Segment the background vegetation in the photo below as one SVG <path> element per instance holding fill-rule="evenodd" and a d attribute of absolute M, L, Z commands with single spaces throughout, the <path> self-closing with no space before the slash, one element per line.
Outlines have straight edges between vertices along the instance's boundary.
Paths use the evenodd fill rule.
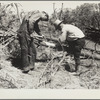
<path fill-rule="evenodd" d="M 25 75 L 18 69 L 20 66 L 20 48 L 19 43 L 17 37 L 17 31 L 22 21 L 23 15 L 26 13 L 22 12 L 19 12 L 19 8 L 20 4 L 13 3 L 9 4 L 1 4 L 0 2 L 0 68 L 3 70 L 0 70 L 0 88 L 54 88 L 61 88 L 65 89 L 74 88 L 82 88 L 95 89 L 99 89 L 100 87 L 100 58 L 100 44 L 99 46 L 100 40 L 100 4 L 94 4 L 84 3 L 83 5 L 79 6 L 75 9 L 74 10 L 66 8 L 62 8 L 58 11 L 57 12 L 54 8 L 54 12 L 51 16 L 51 18 L 49 22 L 45 23 L 46 22 L 41 22 L 39 23 L 41 31 L 45 36 L 46 37 L 50 37 L 52 40 L 52 37 L 58 37 L 60 34 L 60 32 L 55 30 L 54 25 L 53 27 L 52 21 L 54 21 L 56 17 L 65 22 L 63 23 L 73 24 L 78 27 L 83 31 L 86 36 L 86 44 L 88 48 L 86 48 L 83 52 L 81 57 L 82 57 L 81 61 L 82 61 L 80 68 L 81 69 L 81 73 L 79 77 L 71 75 L 69 71 L 68 70 L 68 65 L 66 70 L 63 64 L 68 64 L 68 61 L 70 65 L 73 69 L 74 64 L 74 60 L 69 60 L 69 56 L 65 57 L 65 52 L 61 51 L 54 50 L 48 47 L 43 47 L 41 46 L 37 47 L 37 53 L 38 51 L 37 59 L 42 59 L 46 61 L 42 62 L 36 62 L 36 71 L 30 72 L 30 76 L 29 74 Z M 86 55 L 88 52 L 88 56 L 84 56 L 84 52 Z M 14 7 L 15 11 L 10 10 Z"/>

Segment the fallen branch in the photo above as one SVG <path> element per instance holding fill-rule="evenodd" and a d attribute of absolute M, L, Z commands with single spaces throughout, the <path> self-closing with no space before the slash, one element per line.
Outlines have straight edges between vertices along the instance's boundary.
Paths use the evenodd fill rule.
<path fill-rule="evenodd" d="M 82 56 L 92 59 L 94 58 L 96 60 L 100 60 L 100 54 L 98 54 L 94 51 L 95 52 L 92 52 L 88 50 L 82 50 L 81 55 Z"/>
<path fill-rule="evenodd" d="M 6 39 L 8 40 L 3 42 L 6 44 L 3 44 L 2 45 L 0 48 L 3 48 L 7 46 L 8 44 L 9 46 L 9 42 L 10 44 L 13 40 L 14 42 L 14 37 L 9 38 L 11 39 Z M 6 42 L 7 42 L 8 43 L 6 43 Z"/>
<path fill-rule="evenodd" d="M 2 42 L 2 44 L 4 44 L 15 38 L 15 36 L 13 36 L 9 38 Z"/>
<path fill-rule="evenodd" d="M 42 74 L 39 79 L 39 84 L 36 86 L 38 87 L 42 84 L 40 82 L 44 75 L 46 75 L 47 71 L 46 71 L 48 68 L 49 64 L 53 62 L 53 61 L 56 57 L 56 54 L 47 64 L 45 67 L 45 68 Z"/>

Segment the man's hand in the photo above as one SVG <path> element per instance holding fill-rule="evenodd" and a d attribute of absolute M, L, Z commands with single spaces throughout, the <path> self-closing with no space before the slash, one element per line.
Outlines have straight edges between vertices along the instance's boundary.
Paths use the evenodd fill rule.
<path fill-rule="evenodd" d="M 34 31 L 31 35 L 30 33 L 30 37 L 33 38 L 34 38 L 35 34 Z"/>
<path fill-rule="evenodd" d="M 41 38 L 46 39 L 44 35 L 41 36 L 43 37 Z"/>
<path fill-rule="evenodd" d="M 45 36 L 43 35 L 37 35 L 37 37 L 42 38 Z"/>

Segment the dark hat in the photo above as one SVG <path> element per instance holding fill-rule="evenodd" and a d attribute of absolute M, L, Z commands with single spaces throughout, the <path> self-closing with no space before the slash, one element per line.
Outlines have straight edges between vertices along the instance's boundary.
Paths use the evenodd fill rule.
<path fill-rule="evenodd" d="M 55 25 L 56 29 L 60 26 L 59 25 L 64 21 L 60 21 L 58 18 L 53 24 Z"/>

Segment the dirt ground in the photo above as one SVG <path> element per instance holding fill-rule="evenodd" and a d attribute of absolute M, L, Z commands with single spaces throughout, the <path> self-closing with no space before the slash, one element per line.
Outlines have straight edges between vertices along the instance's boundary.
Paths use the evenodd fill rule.
<path fill-rule="evenodd" d="M 26 89 L 40 89 L 44 88 L 48 89 L 99 89 L 100 87 L 100 62 L 99 60 L 95 60 L 83 57 L 84 56 L 81 56 L 81 60 L 80 71 L 79 75 L 76 75 L 76 72 L 72 73 L 69 69 L 74 68 L 74 60 L 72 56 L 70 59 L 70 56 L 65 56 L 66 59 L 61 62 L 59 66 L 59 62 L 63 59 L 63 51 L 56 51 L 49 48 L 45 48 L 44 50 L 42 46 L 40 50 L 40 51 L 38 51 L 37 59 L 38 59 L 35 64 L 35 69 L 27 74 L 22 73 L 22 70 L 19 68 L 13 65 L 11 61 L 4 58 L 8 55 L 7 54 L 5 55 L 1 49 L 1 52 L 2 56 L 0 55 L 2 57 L 0 60 L 0 88 L 7 89 L 9 88 L 12 89 L 16 88 L 21 89 L 21 88 Z M 15 62 L 20 64 L 20 60 L 18 61 L 16 60 Z M 52 57 L 56 56 L 55 55 L 57 56 L 53 59 Z M 40 53 L 41 50 L 42 50 L 42 53 Z M 44 51 L 44 55 L 43 53 Z"/>

